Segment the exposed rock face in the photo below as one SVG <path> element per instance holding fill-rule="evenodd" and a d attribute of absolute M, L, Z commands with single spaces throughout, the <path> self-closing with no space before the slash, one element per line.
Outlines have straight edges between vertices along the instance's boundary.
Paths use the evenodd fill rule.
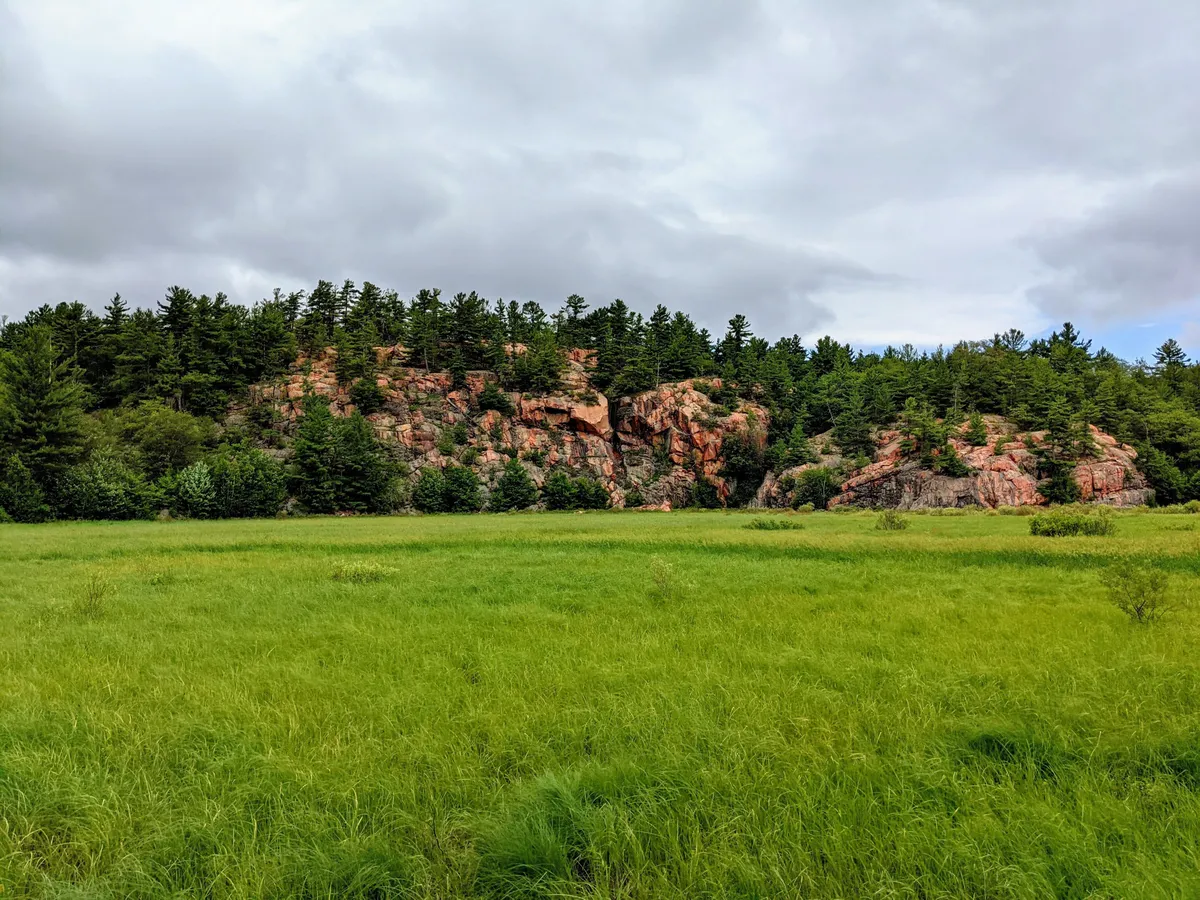
<path fill-rule="evenodd" d="M 769 419 L 767 411 L 758 405 L 743 401 L 737 410 L 731 411 L 718 407 L 689 380 L 680 383 L 660 385 L 657 389 L 621 400 L 618 416 L 617 438 L 623 454 L 630 483 L 652 504 L 671 503 L 676 506 L 686 504 L 697 476 L 704 478 L 716 487 L 718 499 L 724 500 L 730 494 L 730 486 L 723 474 L 723 446 L 730 434 L 745 435 L 761 449 L 765 447 Z M 721 380 L 715 379 L 712 385 L 719 388 Z"/>
<path fill-rule="evenodd" d="M 520 458 L 538 487 L 555 466 L 600 480 L 609 491 L 613 504 L 623 507 L 626 494 L 636 489 L 645 504 L 659 509 L 688 504 L 697 476 L 710 481 L 720 499 L 729 495 L 730 486 L 722 475 L 721 448 L 729 433 L 744 432 L 762 447 L 766 440 L 767 412 L 749 403 L 732 412 L 716 406 L 690 382 L 668 385 L 613 404 L 590 383 L 589 374 L 596 364 L 594 351 L 571 350 L 559 392 L 537 396 L 509 393 L 515 412 L 511 417 L 479 409 L 478 401 L 491 373 L 468 372 L 465 387 L 455 389 L 450 374 L 411 367 L 403 346 L 377 349 L 380 374 L 374 379 L 385 395 L 382 409 L 367 416 L 380 440 L 393 446 L 415 476 L 423 467 L 441 468 L 452 462 L 470 465 L 489 488 L 510 458 Z M 356 411 L 349 394 L 352 384 L 340 382 L 336 374 L 336 351 L 331 348 L 313 358 L 300 358 L 285 381 L 251 388 L 252 403 L 270 403 L 279 410 L 282 430 L 293 431 L 307 393 L 328 400 L 332 414 L 345 417 Z"/>
<path fill-rule="evenodd" d="M 965 424 L 949 440 L 971 471 L 966 477 L 949 477 L 921 468 L 918 461 L 905 457 L 898 431 L 883 431 L 876 436 L 878 446 L 873 463 L 851 472 L 841 485 L 841 493 L 830 502 L 830 506 L 886 507 L 904 509 L 976 506 L 992 508 L 999 506 L 1040 505 L 1047 502 L 1038 489 L 1046 482 L 1038 478 L 1038 457 L 1033 450 L 1046 446 L 1045 432 L 1017 433 L 1003 418 L 986 416 L 987 444 L 975 447 L 962 438 Z M 1081 459 L 1073 472 L 1083 500 L 1117 506 L 1143 505 L 1151 500 L 1152 492 L 1135 466 L 1136 451 L 1092 426 L 1095 456 Z M 770 475 L 759 492 L 758 503 L 765 506 L 786 506 L 792 495 L 781 483 L 786 477 L 797 478 L 809 465 L 783 472 L 779 479 Z"/>
<path fill-rule="evenodd" d="M 600 480 L 618 507 L 635 491 L 644 507 L 660 509 L 689 505 L 698 479 L 704 479 L 723 503 L 735 487 L 725 464 L 729 441 L 735 435 L 760 450 L 765 447 L 770 416 L 765 408 L 742 400 L 734 410 L 716 405 L 689 380 L 611 402 L 590 383 L 596 354 L 585 350 L 571 350 L 560 390 L 542 396 L 509 394 L 515 410 L 512 416 L 479 409 L 479 398 L 492 374 L 469 371 L 465 386 L 456 388 L 450 374 L 413 367 L 405 347 L 378 348 L 379 373 L 375 379 L 385 398 L 381 409 L 367 416 L 378 438 L 409 464 L 413 479 L 425 467 L 441 468 L 453 462 L 472 466 L 487 489 L 494 484 L 508 459 L 519 458 L 538 487 L 555 467 Z M 1018 433 L 1003 418 L 986 416 L 987 444 L 975 447 L 964 440 L 965 424 L 949 440 L 971 471 L 961 478 L 935 474 L 904 454 L 900 432 L 880 431 L 872 463 L 849 471 L 842 457 L 826 452 L 817 463 L 847 473 L 830 505 L 910 509 L 970 506 L 1043 505 L 1035 450 L 1046 445 L 1044 432 Z M 251 388 L 251 402 L 272 404 L 279 410 L 282 431 L 291 431 L 309 393 L 326 400 L 335 416 L 352 415 L 351 385 L 336 377 L 336 352 L 331 348 L 312 359 L 301 358 L 285 381 Z M 1135 465 L 1136 451 L 1092 427 L 1095 455 L 1080 460 L 1074 473 L 1084 500 L 1118 506 L 1141 505 L 1153 496 Z M 795 493 L 790 484 L 811 465 L 765 475 L 753 505 L 778 508 L 789 505 Z M 828 434 L 811 439 L 813 448 L 829 448 Z"/>

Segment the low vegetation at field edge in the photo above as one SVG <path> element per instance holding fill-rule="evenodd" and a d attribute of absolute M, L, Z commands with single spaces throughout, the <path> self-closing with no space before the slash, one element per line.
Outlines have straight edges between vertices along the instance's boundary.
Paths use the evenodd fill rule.
<path fill-rule="evenodd" d="M 532 897 L 1174 897 L 1200 894 L 1200 672 L 1197 611 L 1187 603 L 1200 585 L 1200 543 L 1171 516 L 1119 514 L 1113 536 L 1039 539 L 1020 516 L 907 516 L 905 531 L 878 532 L 875 513 L 808 514 L 802 531 L 747 528 L 744 514 L 675 513 L 6 526 L 0 534 L 0 878 L 6 896 L 39 898 Z M 1135 627 L 1120 597 L 1170 608 L 1162 620 Z"/>

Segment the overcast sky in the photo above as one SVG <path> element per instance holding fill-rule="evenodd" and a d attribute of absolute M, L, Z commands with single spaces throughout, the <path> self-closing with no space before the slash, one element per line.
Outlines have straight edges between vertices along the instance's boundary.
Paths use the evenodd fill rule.
<path fill-rule="evenodd" d="M 117 290 L 135 305 L 151 305 L 174 283 L 248 302 L 322 278 L 370 280 L 408 294 L 425 285 L 558 305 L 572 291 L 600 304 L 618 296 L 645 312 L 658 302 L 687 310 L 716 332 L 738 311 L 763 335 L 830 333 L 858 344 L 951 342 L 1017 326 L 1033 334 L 1069 317 L 1133 356 L 1172 331 L 1200 356 L 1200 4 L 1195 0 L 614 0 L 339 2 L 328 0 L 0 0 L 0 314 L 19 315 L 41 303 L 80 299 L 98 308 Z"/>

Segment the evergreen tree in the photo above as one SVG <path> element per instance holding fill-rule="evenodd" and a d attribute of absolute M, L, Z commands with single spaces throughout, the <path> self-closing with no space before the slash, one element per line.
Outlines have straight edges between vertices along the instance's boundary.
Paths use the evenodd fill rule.
<path fill-rule="evenodd" d="M 963 436 L 966 441 L 974 446 L 982 446 L 986 445 L 988 440 L 986 426 L 983 416 L 977 412 L 970 413 L 968 428 Z"/>
<path fill-rule="evenodd" d="M 304 415 L 299 419 L 292 460 L 291 491 L 300 503 L 312 513 L 335 513 L 337 496 L 333 458 L 335 440 L 332 415 L 326 402 L 314 395 L 309 395 L 304 401 Z"/>
<path fill-rule="evenodd" d="M 533 505 L 538 500 L 538 491 L 523 464 L 519 460 L 513 459 L 506 463 L 504 471 L 489 499 L 489 506 L 492 511 L 500 512 L 525 509 Z"/>
<path fill-rule="evenodd" d="M 360 413 L 334 422 L 331 468 L 335 495 L 334 501 L 337 509 L 363 513 L 388 511 L 390 494 L 389 487 L 393 471 L 376 440 L 370 424 Z"/>
<path fill-rule="evenodd" d="M 834 425 L 834 439 L 844 456 L 872 455 L 874 451 L 871 426 L 867 418 L 860 393 L 855 390 L 850 393 L 848 400 L 836 419 Z"/>
<path fill-rule="evenodd" d="M 445 480 L 443 474 L 439 470 L 431 468 L 425 468 L 421 472 L 413 493 L 413 503 L 415 508 L 424 513 L 435 513 L 444 512 Z"/>
<path fill-rule="evenodd" d="M 5 430 L 0 435 L 0 449 L 16 454 L 44 490 L 52 490 L 57 477 L 82 455 L 83 447 L 83 390 L 70 363 L 58 361 L 48 326 L 37 326 L 27 330 L 11 351 L 0 356 L 0 391 L 6 398 L 7 412 L 1 424 Z"/>
<path fill-rule="evenodd" d="M 6 457 L 0 456 L 0 514 L 0 522 L 5 515 L 14 521 L 24 523 L 36 523 L 46 521 L 52 517 L 51 509 L 45 500 L 44 492 L 20 457 L 15 454 Z"/>

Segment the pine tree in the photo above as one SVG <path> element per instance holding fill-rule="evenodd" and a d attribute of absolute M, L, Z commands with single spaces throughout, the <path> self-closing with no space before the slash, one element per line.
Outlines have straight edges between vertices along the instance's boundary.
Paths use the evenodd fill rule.
<path fill-rule="evenodd" d="M 964 434 L 964 439 L 974 446 L 983 446 L 987 444 L 987 431 L 985 422 L 982 415 L 975 410 L 970 414 L 968 428 Z"/>
<path fill-rule="evenodd" d="M 3 521 L 5 515 L 17 522 L 26 523 L 42 522 L 51 518 L 51 511 L 45 499 L 43 490 L 18 455 L 12 454 L 6 458 L 0 455 L 0 521 Z"/>
<path fill-rule="evenodd" d="M 856 388 L 851 393 L 843 408 L 836 418 L 834 425 L 834 438 L 844 456 L 872 455 L 874 450 L 871 426 L 866 416 L 861 394 Z"/>
<path fill-rule="evenodd" d="M 519 460 L 513 459 L 506 463 L 503 473 L 489 499 L 489 509 L 499 512 L 524 509 L 533 505 L 538 500 L 538 491 L 523 464 Z"/>
<path fill-rule="evenodd" d="M 337 509 L 359 512 L 387 512 L 392 467 L 386 459 L 375 437 L 370 424 L 361 414 L 356 413 L 348 418 L 334 421 L 332 431 L 333 442 L 331 462 L 329 466 L 335 494 L 334 502 Z"/>
<path fill-rule="evenodd" d="M 83 449 L 83 389 L 72 366 L 66 362 L 58 362 L 48 326 L 38 326 L 27 330 L 12 351 L 0 356 L 0 393 L 7 397 L 8 410 L 0 437 L 0 447 L 17 455 L 43 489 L 49 491 L 60 474 L 81 456 Z"/>
<path fill-rule="evenodd" d="M 294 444 L 291 478 L 291 490 L 295 497 L 311 512 L 328 513 L 336 511 L 337 492 L 334 477 L 333 453 L 334 449 L 333 417 L 326 402 L 314 395 L 309 395 L 304 402 L 304 414 L 300 419 Z"/>
<path fill-rule="evenodd" d="M 818 461 L 818 457 L 811 446 L 805 431 L 803 421 L 797 421 L 792 429 L 787 442 L 783 460 L 784 467 L 790 467 L 802 465 Z"/>

